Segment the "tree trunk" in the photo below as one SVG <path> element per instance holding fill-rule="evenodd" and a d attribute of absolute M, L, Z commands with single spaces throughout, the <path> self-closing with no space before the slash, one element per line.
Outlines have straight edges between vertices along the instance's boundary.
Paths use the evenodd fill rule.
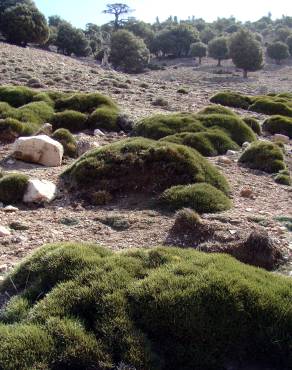
<path fill-rule="evenodd" d="M 119 26 L 119 16 L 120 15 L 116 14 L 115 15 L 114 30 L 117 31 Z"/>
<path fill-rule="evenodd" d="M 201 65 L 202 58 L 200 56 L 199 59 L 199 64 Z"/>
<path fill-rule="evenodd" d="M 221 59 L 218 59 L 218 61 L 217 66 L 220 67 L 221 67 Z"/>
<path fill-rule="evenodd" d="M 248 71 L 247 70 L 243 70 L 243 78 L 248 78 Z"/>

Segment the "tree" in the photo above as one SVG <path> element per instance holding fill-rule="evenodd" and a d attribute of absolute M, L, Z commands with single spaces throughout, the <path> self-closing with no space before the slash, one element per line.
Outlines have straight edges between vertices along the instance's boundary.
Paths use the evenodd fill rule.
<path fill-rule="evenodd" d="M 121 3 L 115 3 L 113 4 L 107 4 L 107 9 L 104 10 L 103 13 L 108 14 L 113 14 L 115 17 L 114 25 L 114 29 L 117 30 L 119 28 L 120 24 L 120 16 L 123 14 L 127 14 L 133 11 L 128 5 Z"/>
<path fill-rule="evenodd" d="M 120 30 L 113 33 L 111 41 L 111 45 L 110 60 L 115 68 L 119 67 L 124 71 L 130 73 L 137 73 L 142 72 L 149 62 L 150 53 L 146 46 L 144 42 L 141 38 L 137 37 L 129 31 L 125 30 Z"/>
<path fill-rule="evenodd" d="M 68 22 L 63 22 L 58 29 L 58 32 L 56 40 L 56 45 L 61 52 L 66 55 L 70 55 L 74 53 L 77 56 L 88 56 L 91 52 L 90 46 L 88 41 L 83 31 L 79 29 L 75 28 Z"/>
<path fill-rule="evenodd" d="M 216 37 L 216 32 L 210 28 L 208 27 L 207 27 L 203 29 L 200 34 L 200 38 L 203 43 L 207 44 L 213 39 Z"/>
<path fill-rule="evenodd" d="M 291 35 L 292 35 L 292 32 L 290 28 L 288 27 L 278 27 L 276 31 L 276 41 L 280 41 L 285 42 L 287 38 Z"/>
<path fill-rule="evenodd" d="M 143 39 L 148 48 L 149 49 L 154 38 L 154 32 L 151 28 L 151 25 L 146 23 L 142 21 L 139 21 L 134 18 L 130 18 L 126 24 L 125 25 L 125 29 L 129 30 L 131 32 L 135 35 Z"/>
<path fill-rule="evenodd" d="M 60 16 L 56 15 L 53 15 L 48 17 L 48 23 L 50 27 L 58 27 L 64 22 L 65 22 Z"/>
<path fill-rule="evenodd" d="M 290 54 L 289 51 L 288 45 L 280 41 L 278 41 L 272 44 L 267 47 L 267 53 L 270 58 L 275 60 L 277 64 L 280 64 L 282 60 L 283 60 L 289 57 Z"/>
<path fill-rule="evenodd" d="M 190 51 L 190 55 L 193 57 L 198 57 L 199 59 L 199 64 L 201 64 L 201 61 L 203 57 L 206 57 L 207 51 L 207 45 L 201 42 L 197 42 L 192 44 L 191 43 Z"/>
<path fill-rule="evenodd" d="M 253 34 L 249 30 L 242 29 L 231 37 L 230 47 L 229 48 L 231 57 L 235 66 L 243 70 L 243 77 L 247 78 L 248 71 L 256 71 L 263 68 L 263 50 L 260 43 L 256 40 Z"/>
<path fill-rule="evenodd" d="M 5 10 L 11 7 L 18 5 L 22 5 L 35 6 L 34 2 L 30 0 L 0 0 L 0 22 L 1 20 L 2 14 L 3 14 Z M 1 25 L 1 21 L 0 23 Z"/>
<path fill-rule="evenodd" d="M 218 62 L 217 66 L 221 66 L 221 61 L 229 58 L 228 38 L 224 37 L 217 37 L 210 41 L 208 45 L 208 54 L 210 57 L 218 60 Z"/>
<path fill-rule="evenodd" d="M 38 10 L 34 5 L 19 4 L 8 8 L 2 13 L 1 18 L 1 32 L 8 42 L 14 43 L 25 47 L 28 43 L 32 43 L 43 44 L 48 40 L 49 36 L 49 29 L 45 17 Z"/>
<path fill-rule="evenodd" d="M 290 55 L 292 55 L 292 35 L 290 36 L 286 39 L 286 43 L 289 49 Z"/>

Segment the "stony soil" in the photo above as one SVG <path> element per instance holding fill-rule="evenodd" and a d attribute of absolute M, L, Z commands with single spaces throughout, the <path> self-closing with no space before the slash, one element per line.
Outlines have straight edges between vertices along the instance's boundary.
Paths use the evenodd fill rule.
<path fill-rule="evenodd" d="M 224 62 L 224 67 L 218 69 L 213 60 L 206 60 L 202 66 L 197 66 L 194 61 L 184 60 L 169 61 L 164 70 L 147 72 L 141 75 L 128 75 L 109 70 L 104 70 L 93 61 L 70 58 L 46 51 L 30 48 L 25 49 L 0 43 L 0 84 L 31 85 L 33 79 L 37 79 L 40 89 L 45 88 L 65 90 L 100 91 L 111 96 L 131 118 L 135 120 L 155 112 L 186 111 L 194 111 L 206 105 L 211 95 L 219 90 L 227 88 L 250 94 L 291 91 L 292 75 L 292 65 L 291 61 L 281 67 L 268 63 L 263 71 L 251 74 L 248 80 L 244 80 L 241 75 L 229 62 Z M 0 225 L 8 227 L 14 222 L 18 222 L 26 230 L 11 230 L 11 236 L 0 238 L 0 278 L 17 262 L 36 248 L 45 243 L 66 240 L 92 241 L 116 249 L 152 247 L 166 243 L 173 244 L 169 237 L 169 232 L 174 222 L 174 215 L 162 212 L 152 208 L 148 201 L 138 196 L 126 197 L 106 206 L 100 207 L 89 206 L 78 200 L 73 200 L 64 192 L 60 192 L 56 200 L 49 205 L 29 207 L 20 205 L 17 211 L 9 213 L 0 208 Z M 282 270 L 292 275 L 291 253 L 292 249 L 292 235 L 283 224 L 275 219 L 279 216 L 292 216 L 292 188 L 276 184 L 269 175 L 239 167 L 237 161 L 239 154 L 234 154 L 229 164 L 223 164 L 220 157 L 209 159 L 217 165 L 230 181 L 234 206 L 230 211 L 215 215 L 202 216 L 219 227 L 223 239 L 227 242 L 240 240 L 244 238 L 253 230 L 260 227 L 266 229 L 287 257 L 287 262 Z M 71 161 L 66 158 L 61 168 L 47 168 L 17 161 L 10 158 L 12 145 L 0 145 L 0 166 L 7 170 L 18 170 L 26 173 L 30 176 L 57 182 L 58 176 Z M 101 145 L 123 138 L 122 134 L 109 134 L 95 137 L 85 133 L 77 135 L 84 140 L 97 142 Z M 153 106 L 152 102 L 158 97 L 163 97 L 169 104 L 164 108 Z M 287 162 L 292 172 L 292 141 L 287 147 Z M 240 195 L 241 190 L 247 187 L 252 190 L 252 196 L 246 199 Z M 190 92 L 185 95 L 177 94 L 177 88 L 185 87 Z M 262 120 L 264 116 L 252 114 Z"/>

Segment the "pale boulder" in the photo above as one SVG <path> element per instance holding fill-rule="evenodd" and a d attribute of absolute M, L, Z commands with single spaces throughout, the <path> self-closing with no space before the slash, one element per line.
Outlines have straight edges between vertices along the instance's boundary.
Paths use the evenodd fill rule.
<path fill-rule="evenodd" d="M 281 134 L 276 134 L 274 135 L 273 136 L 273 141 L 274 141 L 282 142 L 284 144 L 288 144 L 290 139 L 289 138 L 288 136 Z"/>
<path fill-rule="evenodd" d="M 39 164 L 50 167 L 55 167 L 61 165 L 64 151 L 63 147 L 60 143 L 45 135 L 38 135 L 40 136 L 22 137 L 19 138 L 14 142 L 13 155 L 15 158 L 26 162 L 30 162 Z"/>
<path fill-rule="evenodd" d="M 23 202 L 28 203 L 49 203 L 55 198 L 57 189 L 56 190 L 56 185 L 51 182 L 45 180 L 31 179 L 30 179 L 25 193 L 23 198 Z"/>

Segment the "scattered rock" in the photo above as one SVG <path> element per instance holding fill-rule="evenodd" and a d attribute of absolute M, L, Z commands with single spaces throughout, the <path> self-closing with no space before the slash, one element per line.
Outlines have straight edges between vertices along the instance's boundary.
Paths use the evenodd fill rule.
<path fill-rule="evenodd" d="M 36 134 L 36 136 L 39 135 L 48 135 L 48 136 L 52 134 L 53 130 L 52 125 L 49 123 L 44 123 L 44 124 L 39 130 Z"/>
<path fill-rule="evenodd" d="M 250 142 L 244 142 L 242 145 L 242 149 L 244 150 L 248 148 L 250 144 Z"/>
<path fill-rule="evenodd" d="M 99 129 L 95 129 L 94 132 L 94 136 L 105 136 L 105 134 Z"/>
<path fill-rule="evenodd" d="M 11 213 L 19 211 L 20 210 L 16 207 L 9 205 L 5 207 L 4 206 L 3 211 L 7 213 Z"/>
<path fill-rule="evenodd" d="M 45 135 L 38 135 L 40 136 L 21 137 L 16 140 L 14 144 L 14 149 L 13 156 L 17 159 L 21 160 L 25 162 L 31 162 L 51 167 L 61 166 L 64 151 L 63 146 L 58 142 Z"/>
<path fill-rule="evenodd" d="M 273 135 L 272 139 L 274 140 L 272 141 L 276 141 L 280 142 L 279 141 L 285 144 L 288 144 L 290 139 L 289 138 L 288 136 L 281 134 L 277 134 Z"/>
<path fill-rule="evenodd" d="M 229 156 L 237 154 L 237 151 L 231 150 L 227 150 L 226 155 Z"/>
<path fill-rule="evenodd" d="M 223 156 L 218 159 L 218 163 L 228 165 L 232 164 L 232 160 L 229 158 L 225 156 Z"/>
<path fill-rule="evenodd" d="M 100 144 L 96 142 L 91 142 L 84 140 L 79 140 L 77 143 L 77 155 L 78 157 L 82 155 L 88 151 L 92 149 L 96 148 L 100 146 Z"/>
<path fill-rule="evenodd" d="M 0 237 L 10 236 L 11 234 L 10 230 L 7 228 L 3 226 L 0 226 Z"/>
<path fill-rule="evenodd" d="M 240 196 L 246 198 L 251 198 L 253 194 L 253 192 L 251 188 L 246 186 L 247 187 L 243 187 L 240 192 Z"/>
<path fill-rule="evenodd" d="M 16 230 L 19 231 L 24 231 L 29 229 L 29 228 L 26 224 L 16 221 L 9 224 L 10 229 Z"/>
<path fill-rule="evenodd" d="M 57 189 L 56 190 L 56 185 L 46 180 L 30 179 L 28 182 L 27 188 L 25 193 L 23 197 L 23 202 L 28 203 L 48 203 L 50 202 L 55 198 Z"/>

